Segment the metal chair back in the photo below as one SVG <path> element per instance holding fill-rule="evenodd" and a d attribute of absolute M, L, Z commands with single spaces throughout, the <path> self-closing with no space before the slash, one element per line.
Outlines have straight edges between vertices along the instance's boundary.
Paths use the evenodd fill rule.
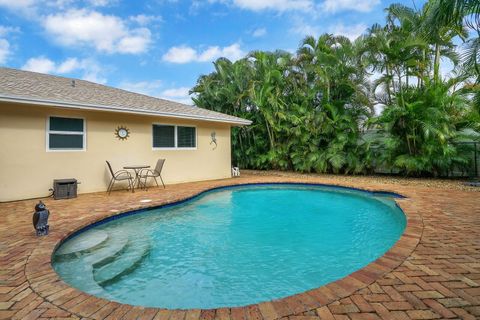
<path fill-rule="evenodd" d="M 112 176 L 113 177 L 115 177 L 115 175 L 112 168 L 110 163 L 108 162 L 110 161 L 106 161 L 107 165 Z"/>
<path fill-rule="evenodd" d="M 155 168 L 155 172 L 158 172 L 156 173 L 161 174 L 165 161 L 165 159 L 159 159 L 156 164 Z"/>

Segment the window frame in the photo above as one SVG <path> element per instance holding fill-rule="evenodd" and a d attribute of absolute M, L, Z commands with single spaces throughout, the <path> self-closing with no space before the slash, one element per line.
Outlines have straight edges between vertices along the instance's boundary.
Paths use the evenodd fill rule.
<path fill-rule="evenodd" d="M 167 123 L 152 123 L 151 128 L 152 149 L 153 151 L 157 151 L 162 150 L 160 151 L 177 150 L 197 150 L 198 148 L 198 129 L 196 125 L 179 125 Z M 174 147 L 155 147 L 154 144 L 154 126 L 170 126 L 174 127 Z M 184 127 L 195 128 L 195 147 L 178 147 L 178 127 Z"/>
<path fill-rule="evenodd" d="M 53 115 L 48 115 L 46 121 L 46 152 L 84 152 L 87 150 L 87 146 L 86 119 L 83 117 L 75 116 Z M 80 132 L 82 136 L 83 148 L 79 149 L 80 148 L 50 148 L 50 134 L 78 135 L 80 135 Z M 58 118 L 81 119 L 83 122 L 83 132 L 77 131 L 62 131 L 50 130 L 50 118 Z"/>

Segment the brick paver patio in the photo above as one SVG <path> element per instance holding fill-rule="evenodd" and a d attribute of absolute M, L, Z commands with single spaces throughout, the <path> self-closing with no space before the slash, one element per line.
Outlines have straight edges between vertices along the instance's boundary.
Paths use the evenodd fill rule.
<path fill-rule="evenodd" d="M 124 191 L 113 192 L 111 196 L 101 193 L 80 195 L 77 199 L 57 201 L 50 199 L 44 200 L 51 212 L 49 237 L 35 237 L 31 222 L 34 204 L 39 200 L 32 200 L 0 204 L 0 319 L 96 319 L 231 320 L 256 320 L 288 317 L 293 320 L 404 319 L 480 319 L 480 192 L 427 184 L 410 183 L 406 180 L 392 184 L 385 179 L 362 177 L 311 176 L 263 174 L 250 174 L 234 179 L 171 185 L 164 190 L 156 188 L 131 194 Z M 108 216 L 147 206 L 154 206 L 186 198 L 213 187 L 234 184 L 258 182 L 295 182 L 336 184 L 366 189 L 398 192 L 408 197 L 398 201 L 408 218 L 407 230 L 395 246 L 381 258 L 347 277 L 323 287 L 279 300 L 243 307 L 208 310 L 173 310 L 146 308 L 124 305 L 91 296 L 70 287 L 61 281 L 51 267 L 50 256 L 60 241 L 75 230 Z M 139 202 L 145 199 L 153 200 L 149 203 Z"/>

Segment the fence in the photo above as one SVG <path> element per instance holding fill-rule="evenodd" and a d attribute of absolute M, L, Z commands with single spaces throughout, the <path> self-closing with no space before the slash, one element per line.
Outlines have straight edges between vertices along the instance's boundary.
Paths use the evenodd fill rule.
<path fill-rule="evenodd" d="M 476 178 L 480 177 L 480 142 L 472 142 L 457 142 L 453 144 L 457 147 L 457 151 L 462 155 L 468 157 L 469 161 L 467 165 L 463 167 L 454 168 L 449 172 L 446 175 L 442 175 L 442 177 L 455 178 Z M 388 174 L 392 175 L 401 174 L 398 170 L 378 165 L 379 166 L 375 166 L 374 172 L 380 174 Z"/>
<path fill-rule="evenodd" d="M 457 142 L 455 144 L 460 152 L 468 156 L 470 160 L 466 170 L 457 168 L 452 170 L 449 174 L 449 176 L 454 177 L 463 177 L 478 178 L 480 173 L 480 142 Z"/>

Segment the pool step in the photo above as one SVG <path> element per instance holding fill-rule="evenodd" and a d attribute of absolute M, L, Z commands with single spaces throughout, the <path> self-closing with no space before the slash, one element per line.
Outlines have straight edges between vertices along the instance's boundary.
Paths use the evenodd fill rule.
<path fill-rule="evenodd" d="M 83 233 L 75 237 L 75 241 L 68 242 L 63 245 L 57 250 L 55 254 L 57 259 L 62 260 L 68 260 L 76 258 L 82 255 L 87 254 L 103 246 L 109 239 L 109 233 L 99 230 L 91 230 Z"/>
<path fill-rule="evenodd" d="M 84 261 L 89 264 L 94 268 L 98 268 L 108 264 L 115 260 L 119 256 L 126 251 L 129 245 L 129 238 L 118 234 L 112 234 L 106 246 L 99 249 L 87 256 L 86 256 Z"/>
<path fill-rule="evenodd" d="M 97 264 L 93 271 L 93 278 L 101 287 L 112 283 L 119 279 L 122 276 L 132 272 L 139 266 L 145 257 L 147 257 L 150 251 L 150 245 L 142 243 L 140 244 L 133 242 L 129 242 L 126 249 L 124 250 L 113 259 L 99 267 Z"/>
<path fill-rule="evenodd" d="M 104 297 L 108 298 L 108 293 L 94 280 L 93 275 L 93 269 L 91 265 L 87 264 L 78 263 L 77 261 L 69 261 L 65 262 L 61 262 L 56 264 L 55 268 L 58 273 L 62 274 L 62 279 L 68 283 L 77 284 L 81 283 L 81 288 L 77 288 L 79 289 L 93 295 L 98 294 L 102 295 Z M 62 270 L 67 270 L 67 272 L 62 272 Z M 75 273 L 71 272 L 71 270 L 75 270 Z"/>
<path fill-rule="evenodd" d="M 78 241 L 71 245 L 66 244 L 57 251 L 54 258 L 57 262 L 57 270 L 69 283 L 82 283 L 82 289 L 92 294 L 105 291 L 102 286 L 115 282 L 122 276 L 135 270 L 149 253 L 150 249 L 150 245 L 137 240 L 131 240 L 122 233 L 108 233 L 104 231 L 88 231 L 78 236 Z M 67 270 L 75 270 L 75 273 L 68 272 Z M 63 270 L 67 272 L 60 272 Z"/>
<path fill-rule="evenodd" d="M 94 246 L 89 249 L 82 250 L 81 254 L 77 253 L 75 254 L 71 253 L 58 255 L 54 258 L 57 260 L 56 269 L 68 283 L 81 283 L 82 289 L 90 294 L 100 294 L 104 297 L 108 297 L 108 293 L 94 280 L 93 272 L 95 268 L 104 266 L 114 261 L 128 249 L 129 245 L 129 239 L 121 234 L 108 234 L 107 240 L 98 245 Z M 74 274 L 71 270 L 75 270 Z M 65 270 L 68 272 L 61 272 Z"/>

